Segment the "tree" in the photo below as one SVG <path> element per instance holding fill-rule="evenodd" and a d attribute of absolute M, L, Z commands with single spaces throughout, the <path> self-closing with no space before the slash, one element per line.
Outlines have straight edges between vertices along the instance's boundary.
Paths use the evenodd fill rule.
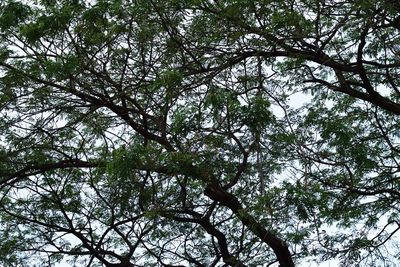
<path fill-rule="evenodd" d="M 0 182 L 1 188 L 0 223 L 0 262 L 5 266 L 51 266 L 64 259 L 79 266 L 267 266 L 278 264 L 282 267 L 293 266 L 308 259 L 320 261 L 337 258 L 346 266 L 394 266 L 399 263 L 398 234 L 400 228 L 399 119 L 400 16 L 395 1 L 250 1 L 246 0 L 214 1 L 101 0 L 93 1 L 3 1 L 0 13 L 0 64 L 1 68 L 0 95 Z M 305 96 L 304 105 L 292 105 L 294 96 Z"/>

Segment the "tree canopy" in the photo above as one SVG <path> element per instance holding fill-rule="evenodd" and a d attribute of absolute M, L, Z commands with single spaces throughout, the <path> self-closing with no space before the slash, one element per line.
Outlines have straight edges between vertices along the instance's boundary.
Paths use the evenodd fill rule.
<path fill-rule="evenodd" d="M 251 0 L 168 0 L 26 1 L 6 0 L 0 3 L 0 265 L 5 266 L 53 266 L 65 260 L 74 266 L 130 267 L 135 266 L 300 266 L 308 261 L 315 262 L 336 259 L 344 266 L 398 266 L 400 262 L 400 19 L 398 2 L 389 0 L 367 1 Z"/>

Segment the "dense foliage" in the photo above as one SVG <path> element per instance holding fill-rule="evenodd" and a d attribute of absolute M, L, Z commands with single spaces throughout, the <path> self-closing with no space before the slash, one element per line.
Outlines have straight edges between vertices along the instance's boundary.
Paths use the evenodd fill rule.
<path fill-rule="evenodd" d="M 315 262 L 336 259 L 346 266 L 398 266 L 400 262 L 399 236 L 400 222 L 400 9 L 396 1 L 222 0 L 169 0 L 27 1 L 7 0 L 0 4 L 0 263 L 4 266 L 52 266 L 63 261 L 75 266 L 300 266 L 309 260 Z"/>

